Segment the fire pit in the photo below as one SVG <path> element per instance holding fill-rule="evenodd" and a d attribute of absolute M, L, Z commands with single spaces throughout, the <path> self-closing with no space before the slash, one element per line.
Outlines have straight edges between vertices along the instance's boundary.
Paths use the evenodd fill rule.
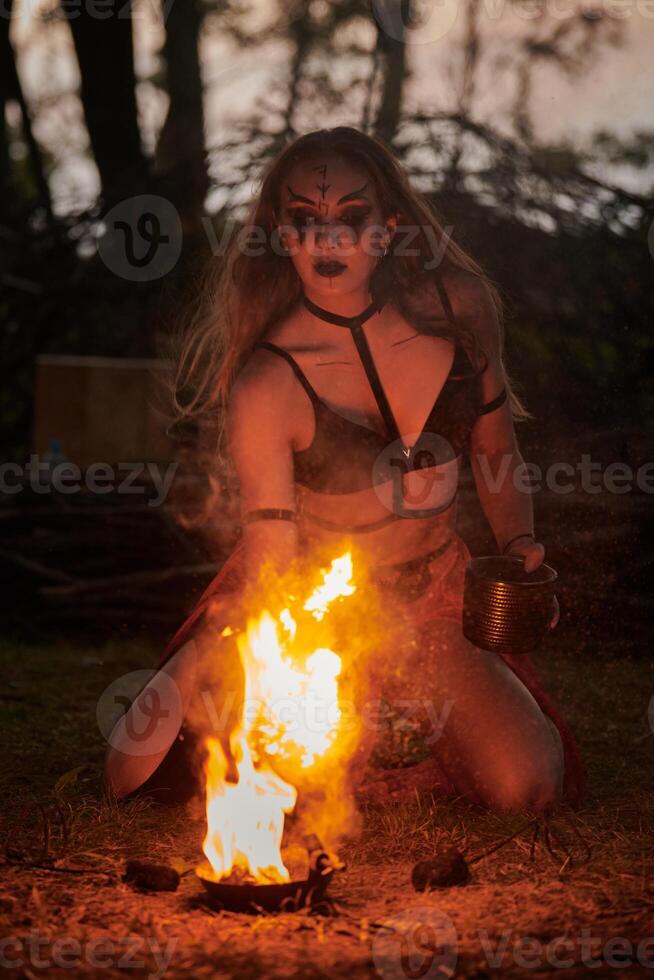
<path fill-rule="evenodd" d="M 307 878 L 280 883 L 262 884 L 254 882 L 238 883 L 217 880 L 204 876 L 200 867 L 195 873 L 205 887 L 211 907 L 236 912 L 249 913 L 294 911 L 306 907 L 317 909 L 325 904 L 325 893 L 335 871 L 345 867 L 324 851 L 317 837 L 308 845 L 309 869 Z"/>
<path fill-rule="evenodd" d="M 347 553 L 320 571 L 322 579 L 298 611 L 292 603 L 273 616 L 263 596 L 257 617 L 250 616 L 236 639 L 245 681 L 242 712 L 228 735 L 205 737 L 206 834 L 202 846 L 206 861 L 195 869 L 212 906 L 236 912 L 278 911 L 317 906 L 325 901 L 325 891 L 334 871 L 344 866 L 327 852 L 314 832 L 303 836 L 303 846 L 299 848 L 299 859 L 292 870 L 286 867 L 281 851 L 286 816 L 296 811 L 299 787 L 303 787 L 305 805 L 311 798 L 311 786 L 330 787 L 327 795 L 320 789 L 321 807 L 327 803 L 336 822 L 347 814 L 344 767 L 339 765 L 339 754 L 349 742 L 340 738 L 339 678 L 342 658 L 318 640 L 325 626 L 315 633 L 312 620 L 321 623 L 334 599 L 353 594 L 351 555 Z M 324 705 L 324 716 L 315 718 L 305 705 Z M 303 811 L 303 827 L 322 826 Z M 287 589 L 290 597 L 299 606 L 303 601 L 295 587 Z M 288 705 L 299 709 L 291 718 L 283 714 Z"/>

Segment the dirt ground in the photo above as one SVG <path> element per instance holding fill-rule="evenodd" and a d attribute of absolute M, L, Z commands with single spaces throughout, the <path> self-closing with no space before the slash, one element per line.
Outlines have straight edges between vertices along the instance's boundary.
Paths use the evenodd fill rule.
<path fill-rule="evenodd" d="M 8 976 L 135 976 L 294 977 L 536 976 L 545 974 L 609 976 L 618 968 L 627 976 L 651 976 L 654 965 L 654 894 L 652 843 L 651 755 L 654 738 L 648 717 L 653 678 L 650 664 L 597 654 L 592 671 L 565 653 L 551 651 L 539 664 L 577 733 L 589 769 L 590 785 L 585 807 L 569 816 L 591 850 L 589 861 L 562 811 L 552 819 L 558 859 L 539 842 L 530 858 L 530 831 L 472 865 L 468 884 L 421 894 L 411 886 L 411 866 L 452 840 L 470 858 L 522 828 L 526 817 L 492 815 L 470 805 L 422 795 L 413 801 L 365 808 L 363 832 L 342 849 L 348 868 L 335 876 L 328 893 L 334 901 L 331 914 L 290 913 L 260 917 L 208 909 L 193 869 L 199 858 L 204 825 L 200 801 L 168 808 L 141 800 L 119 804 L 102 795 L 98 776 L 104 747 L 92 731 L 97 694 L 118 673 L 147 663 L 148 650 L 122 645 L 90 650 L 64 647 L 24 649 L 18 659 L 13 645 L 3 647 L 6 686 L 3 818 L 5 858 L 0 896 L 2 966 Z M 121 880 L 125 862 L 130 857 L 170 863 L 183 874 L 177 892 L 142 894 Z M 55 865 L 42 870 L 27 865 L 43 859 L 44 827 L 48 829 L 47 856 Z M 75 689 L 61 678 L 77 676 Z M 573 858 L 566 861 L 562 840 Z M 63 868 L 85 869 L 74 875 Z"/>
<path fill-rule="evenodd" d="M 118 804 L 103 793 L 100 777 L 104 747 L 95 716 L 99 696 L 117 676 L 156 663 L 160 650 L 155 642 L 117 640 L 99 644 L 28 643 L 6 638 L 0 645 L 2 668 L 2 852 L 0 967 L 8 977 L 112 976 L 252 978 L 536 977 L 551 973 L 561 977 L 654 976 L 654 888 L 652 760 L 654 745 L 654 673 L 643 616 L 650 599 L 643 580 L 652 549 L 644 547 L 632 512 L 648 501 L 615 497 L 608 512 L 597 502 L 567 498 L 536 503 L 548 532 L 549 559 L 560 571 L 561 624 L 535 662 L 577 737 L 590 779 L 584 806 L 573 813 L 563 810 L 551 817 L 553 853 L 539 840 L 531 854 L 532 832 L 524 828 L 528 815 L 496 816 L 464 803 L 421 795 L 408 802 L 366 807 L 362 833 L 346 842 L 340 854 L 348 866 L 330 883 L 331 912 L 320 916 L 304 910 L 266 917 L 218 912 L 207 907 L 194 868 L 201 855 L 204 820 L 200 802 L 170 807 L 141 800 Z M 473 864 L 467 884 L 420 894 L 411 885 L 413 863 L 452 842 L 471 859 L 518 831 L 514 840 Z M 150 859 L 173 865 L 182 875 L 178 891 L 143 894 L 121 879 L 128 858 Z M 377 756 L 397 764 L 405 748 L 391 733 Z"/>

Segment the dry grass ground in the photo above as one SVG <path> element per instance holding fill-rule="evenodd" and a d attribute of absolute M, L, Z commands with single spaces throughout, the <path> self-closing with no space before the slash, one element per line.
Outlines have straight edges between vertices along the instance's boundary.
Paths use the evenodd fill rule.
<path fill-rule="evenodd" d="M 528 832 L 474 865 L 468 885 L 418 894 L 411 887 L 411 865 L 449 839 L 472 856 L 519 829 L 525 818 L 493 815 L 464 804 L 427 798 L 367 810 L 362 835 L 344 848 L 348 867 L 331 885 L 336 914 L 322 916 L 300 913 L 260 917 L 211 912 L 199 901 L 201 891 L 191 872 L 184 875 L 177 892 L 142 895 L 120 880 L 126 858 L 148 856 L 190 871 L 199 857 L 204 825 L 200 803 L 167 808 L 140 800 L 119 805 L 102 794 L 99 776 L 104 747 L 95 722 L 95 705 L 104 687 L 119 674 L 152 664 L 157 652 L 134 644 L 109 644 L 104 648 L 24 647 L 6 642 L 2 650 L 4 734 L 2 816 L 5 846 L 14 860 L 38 859 L 43 842 L 43 809 L 47 816 L 50 854 L 61 854 L 60 867 L 87 869 L 78 875 L 5 863 L 0 888 L 3 973 L 17 977 L 46 976 L 294 977 L 401 977 L 582 976 L 654 976 L 654 932 L 652 748 L 654 741 L 647 710 L 654 687 L 651 664 L 596 652 L 592 662 L 557 650 L 538 663 L 578 736 L 590 775 L 588 798 L 573 820 L 593 850 L 590 861 L 563 865 L 538 844 L 532 859 Z M 566 835 L 576 857 L 582 853 L 561 814 L 553 825 Z M 64 786 L 52 792 L 62 774 L 86 765 Z M 429 955 L 430 934 L 440 943 L 440 955 Z M 388 745 L 389 758 L 397 755 L 398 745 Z"/>

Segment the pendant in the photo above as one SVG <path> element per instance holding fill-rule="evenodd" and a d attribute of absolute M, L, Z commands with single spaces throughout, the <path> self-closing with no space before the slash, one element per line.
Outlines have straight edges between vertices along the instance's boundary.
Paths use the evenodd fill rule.
<path fill-rule="evenodd" d="M 408 459 L 411 453 L 412 446 L 407 448 L 402 447 L 402 450 L 406 458 Z"/>

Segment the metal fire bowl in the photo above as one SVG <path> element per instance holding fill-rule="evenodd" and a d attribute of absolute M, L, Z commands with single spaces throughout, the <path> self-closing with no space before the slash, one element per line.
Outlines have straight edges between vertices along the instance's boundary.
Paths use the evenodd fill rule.
<path fill-rule="evenodd" d="M 306 907 L 315 907 L 322 903 L 328 885 L 333 873 L 334 868 L 327 868 L 322 871 L 315 869 L 311 870 L 307 879 L 298 880 L 277 884 L 257 884 L 253 883 L 233 884 L 210 880 L 196 872 L 207 892 L 212 907 L 229 911 L 253 914 L 264 912 L 291 912 Z"/>
<path fill-rule="evenodd" d="M 344 869 L 345 865 L 336 857 L 325 851 L 317 835 L 310 834 L 306 842 L 308 857 L 309 869 L 307 878 L 278 884 L 259 884 L 253 883 L 233 884 L 204 877 L 197 869 L 196 874 L 206 890 L 212 907 L 229 911 L 254 914 L 264 912 L 290 912 L 307 907 L 315 909 L 325 905 L 325 891 L 335 871 Z"/>

